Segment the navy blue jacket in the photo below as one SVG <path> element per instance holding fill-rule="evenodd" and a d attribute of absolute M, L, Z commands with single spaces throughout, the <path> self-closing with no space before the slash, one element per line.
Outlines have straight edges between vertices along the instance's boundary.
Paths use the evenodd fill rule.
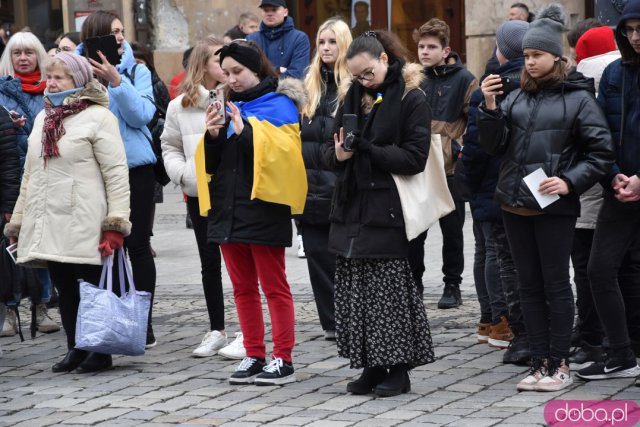
<path fill-rule="evenodd" d="M 34 121 L 37 114 L 44 109 L 44 103 L 43 94 L 30 94 L 22 90 L 21 82 L 19 78 L 15 78 L 8 76 L 0 77 L 0 104 L 10 110 L 14 110 L 27 118 L 26 124 L 22 127 L 17 129 L 16 137 L 18 148 L 20 167 L 20 175 L 22 175 L 22 169 L 25 161 L 28 143 L 27 144 L 28 137 L 31 132 Z"/>
<path fill-rule="evenodd" d="M 287 71 L 281 74 L 281 78 L 288 77 L 292 77 L 302 79 L 310 61 L 310 43 L 307 35 L 303 32 L 295 29 L 292 18 L 287 16 L 282 25 L 272 28 L 261 22 L 260 30 L 247 36 L 247 39 L 258 44 L 278 72 L 282 66 Z"/>
<path fill-rule="evenodd" d="M 600 81 L 597 100 L 604 111 L 610 128 L 617 155 L 616 164 L 610 174 L 605 177 L 601 182 L 607 193 L 612 194 L 611 181 L 618 172 L 630 176 L 640 173 L 640 120 L 640 56 L 631 47 L 628 39 L 621 34 L 621 29 L 624 24 L 622 18 L 616 29 L 615 36 L 622 58 L 611 63 L 604 71 Z"/>
<path fill-rule="evenodd" d="M 482 222 L 502 222 L 501 208 L 494 198 L 495 190 L 497 185 L 502 155 L 492 156 L 481 149 L 478 138 L 477 115 L 477 108 L 484 99 L 481 88 L 472 93 L 466 133 L 463 138 L 462 161 L 464 165 L 466 184 L 471 193 L 470 204 L 473 219 Z M 507 62 L 496 69 L 494 73 L 504 77 L 509 77 L 512 82 L 503 88 L 504 94 L 497 99 L 499 103 L 510 92 L 520 86 L 520 72 L 525 60 L 521 57 Z M 483 76 L 482 80 L 487 76 Z"/>

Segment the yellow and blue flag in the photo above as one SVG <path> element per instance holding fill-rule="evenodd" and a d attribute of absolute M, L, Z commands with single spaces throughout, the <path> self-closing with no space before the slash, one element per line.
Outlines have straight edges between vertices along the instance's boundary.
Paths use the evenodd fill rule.
<path fill-rule="evenodd" d="M 302 156 L 299 120 L 299 114 L 293 101 L 284 95 L 272 92 L 250 101 L 234 103 L 240 110 L 243 119 L 252 125 L 254 153 L 254 172 L 251 198 L 290 206 L 292 214 L 301 214 L 304 208 L 308 186 L 305 167 Z M 208 191 L 207 179 L 203 173 L 199 173 L 198 186 L 199 199 L 203 197 Z M 195 157 L 202 157 L 200 163 L 204 164 L 204 143 L 201 139 Z M 205 213 L 210 207 L 208 193 L 204 204 L 200 206 L 201 214 Z M 229 124 L 226 137 L 231 138 L 233 131 L 233 125 Z"/>

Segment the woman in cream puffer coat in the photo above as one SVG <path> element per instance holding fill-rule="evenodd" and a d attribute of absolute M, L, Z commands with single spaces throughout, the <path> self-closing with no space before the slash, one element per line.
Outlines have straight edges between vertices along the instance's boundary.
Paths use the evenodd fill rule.
<path fill-rule="evenodd" d="M 117 118 L 108 110 L 109 98 L 106 88 L 93 78 L 91 66 L 85 58 L 62 51 L 47 64 L 47 88 L 45 92 L 45 109 L 36 116 L 30 136 L 20 191 L 10 222 L 5 226 L 4 234 L 13 242 L 18 244 L 17 263 L 30 266 L 46 263 L 53 282 L 58 291 L 60 314 L 67 338 L 68 351 L 63 360 L 53 365 L 52 372 L 93 372 L 111 367 L 111 355 L 84 351 L 75 348 L 75 330 L 80 297 L 78 280 L 83 279 L 89 283 L 98 284 L 102 267 L 102 256 L 113 254 L 114 250 L 122 247 L 124 238 L 131 233 L 129 174 L 124 146 L 119 131 Z"/>

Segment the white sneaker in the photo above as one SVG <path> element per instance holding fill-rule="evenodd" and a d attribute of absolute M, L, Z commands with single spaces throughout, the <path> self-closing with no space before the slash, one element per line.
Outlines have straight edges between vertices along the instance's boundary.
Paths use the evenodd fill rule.
<path fill-rule="evenodd" d="M 192 357 L 207 357 L 215 355 L 220 349 L 228 344 L 226 334 L 222 334 L 220 331 L 214 330 L 206 333 L 201 343 L 192 353 Z"/>
<path fill-rule="evenodd" d="M 297 235 L 298 246 L 298 250 L 297 254 L 298 258 L 306 258 L 303 242 L 302 235 Z"/>
<path fill-rule="evenodd" d="M 523 379 L 517 384 L 517 391 L 531 391 L 536 390 L 535 386 L 539 381 L 547 375 L 547 360 L 540 358 L 533 358 L 531 367 L 527 376 Z"/>
<path fill-rule="evenodd" d="M 60 330 L 60 326 L 52 319 L 48 312 L 46 304 L 36 304 L 36 323 L 38 331 L 44 333 L 49 333 L 56 332 Z"/>
<path fill-rule="evenodd" d="M 231 359 L 244 359 L 246 356 L 246 351 L 243 344 L 243 334 L 237 331 L 235 340 L 230 344 L 225 347 L 221 348 L 218 352 L 218 354 L 226 358 Z"/>
<path fill-rule="evenodd" d="M 18 333 L 18 329 L 16 313 L 13 309 L 7 309 L 6 316 L 0 334 L 1 337 L 9 337 L 14 336 Z"/>
<path fill-rule="evenodd" d="M 534 391 L 557 391 L 570 386 L 573 382 L 568 364 L 567 364 L 565 359 L 561 359 L 559 366 L 550 367 L 550 369 L 545 376 L 538 381 L 534 386 Z"/>

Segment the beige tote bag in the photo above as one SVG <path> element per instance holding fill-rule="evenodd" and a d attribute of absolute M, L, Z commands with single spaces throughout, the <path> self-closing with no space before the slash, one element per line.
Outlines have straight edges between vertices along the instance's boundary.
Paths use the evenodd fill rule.
<path fill-rule="evenodd" d="M 440 134 L 432 134 L 429 154 L 424 171 L 415 175 L 400 175 L 392 174 L 400 197 L 407 238 L 411 240 L 429 228 L 442 217 L 452 212 L 455 208 L 454 202 L 448 188 L 444 166 L 444 161 Z"/>

